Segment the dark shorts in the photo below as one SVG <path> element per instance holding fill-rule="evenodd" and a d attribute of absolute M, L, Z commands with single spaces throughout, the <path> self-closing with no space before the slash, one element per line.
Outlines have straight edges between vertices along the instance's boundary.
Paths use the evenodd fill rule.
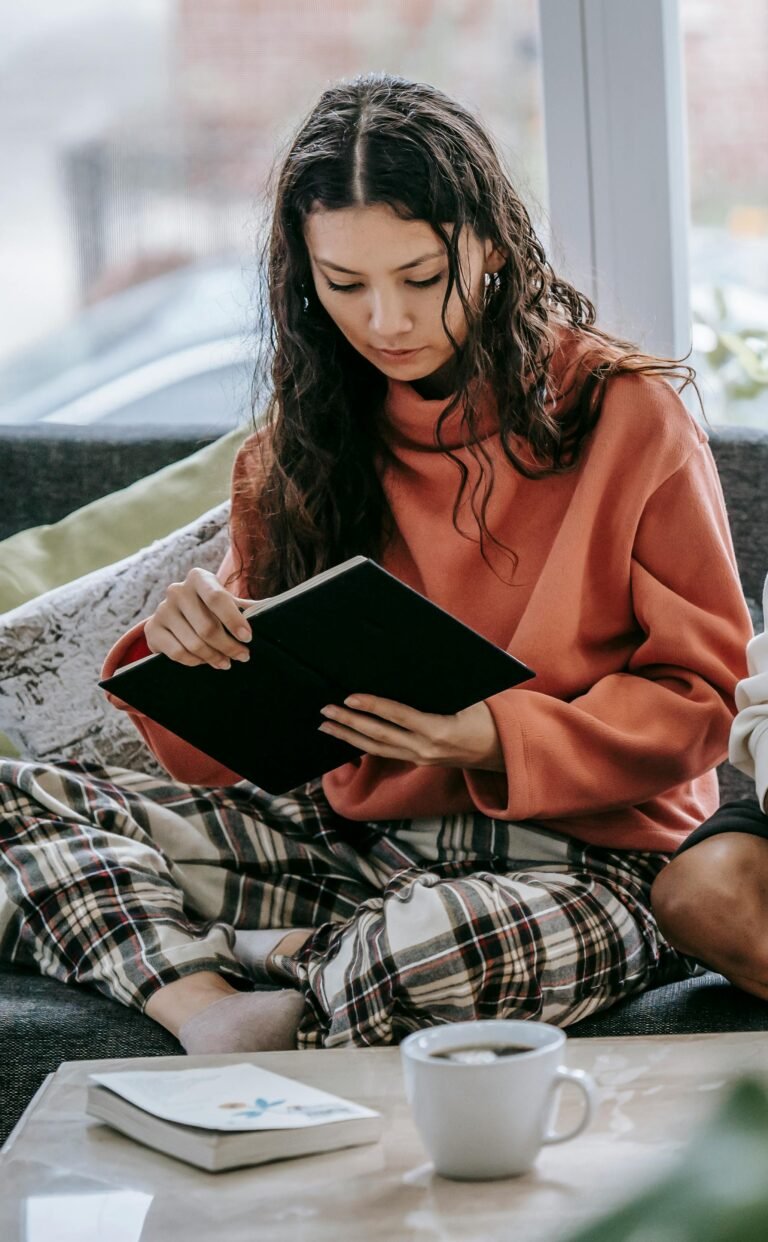
<path fill-rule="evenodd" d="M 740 832 L 768 839 L 768 816 L 761 809 L 756 799 L 742 799 L 727 802 L 721 805 L 713 815 L 690 834 L 675 853 L 673 857 L 709 838 L 727 832 Z"/>

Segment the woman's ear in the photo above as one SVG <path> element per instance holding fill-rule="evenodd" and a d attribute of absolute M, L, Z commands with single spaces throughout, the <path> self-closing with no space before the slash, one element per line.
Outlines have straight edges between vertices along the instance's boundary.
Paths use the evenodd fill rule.
<path fill-rule="evenodd" d="M 491 241 L 486 241 L 485 246 L 485 256 L 484 269 L 486 273 L 493 274 L 499 271 L 504 265 L 506 261 L 506 255 L 495 247 Z"/>

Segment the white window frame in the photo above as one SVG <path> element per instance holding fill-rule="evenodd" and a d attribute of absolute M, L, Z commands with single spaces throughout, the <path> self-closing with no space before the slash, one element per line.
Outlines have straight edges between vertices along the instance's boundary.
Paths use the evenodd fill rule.
<path fill-rule="evenodd" d="M 549 192 L 550 243 L 555 265 L 596 303 L 599 324 L 632 340 L 654 353 L 681 358 L 691 347 L 691 325 L 688 244 L 689 215 L 688 164 L 682 45 L 678 0 L 539 0 L 544 119 Z"/>

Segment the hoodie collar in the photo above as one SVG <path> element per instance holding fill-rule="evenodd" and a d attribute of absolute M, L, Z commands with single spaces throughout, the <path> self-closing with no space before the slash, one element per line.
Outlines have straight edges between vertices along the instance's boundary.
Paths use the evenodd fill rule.
<path fill-rule="evenodd" d="M 435 441 L 438 420 L 451 403 L 452 398 L 429 399 L 421 396 L 411 384 L 389 379 L 384 411 L 385 435 L 393 448 L 402 447 L 436 452 L 457 450 L 495 435 L 499 430 L 497 405 L 489 383 L 476 384 L 472 392 L 477 408 L 477 429 L 471 437 L 462 421 L 467 400 L 462 401 L 446 418 L 441 428 L 441 447 Z M 594 342 L 577 331 L 563 326 L 555 328 L 555 347 L 550 365 L 547 386 L 547 399 L 552 413 L 558 418 L 566 413 L 576 401 L 588 368 L 587 356 L 594 348 Z"/>

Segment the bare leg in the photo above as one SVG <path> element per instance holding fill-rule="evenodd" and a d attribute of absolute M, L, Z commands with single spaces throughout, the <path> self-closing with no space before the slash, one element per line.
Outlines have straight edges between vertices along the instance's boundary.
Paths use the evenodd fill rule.
<path fill-rule="evenodd" d="M 747 833 L 727 832 L 704 840 L 676 858 L 658 876 L 652 889 L 652 905 L 661 930 L 672 945 L 726 976 L 735 985 L 763 999 L 768 999 L 768 840 Z"/>
<path fill-rule="evenodd" d="M 744 976 L 739 976 L 732 972 L 727 976 L 730 982 L 741 989 L 758 997 L 758 998 L 768 1000 L 768 985 L 758 980 L 748 978 Z M 719 973 L 726 973 L 722 971 Z"/>

